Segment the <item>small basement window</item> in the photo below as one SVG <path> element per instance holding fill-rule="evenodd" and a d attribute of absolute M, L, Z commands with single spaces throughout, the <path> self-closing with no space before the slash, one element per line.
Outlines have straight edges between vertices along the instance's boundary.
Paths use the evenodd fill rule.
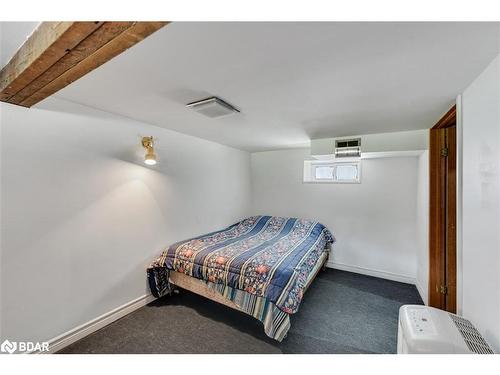
<path fill-rule="evenodd" d="M 349 162 L 319 161 L 304 161 L 304 182 L 331 183 L 360 183 L 360 161 Z"/>

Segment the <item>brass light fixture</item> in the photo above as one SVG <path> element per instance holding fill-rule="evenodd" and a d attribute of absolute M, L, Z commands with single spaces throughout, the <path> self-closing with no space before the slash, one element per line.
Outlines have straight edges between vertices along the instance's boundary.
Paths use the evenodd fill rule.
<path fill-rule="evenodd" d="M 154 137 L 151 136 L 147 137 L 143 137 L 142 140 L 142 146 L 146 149 L 145 160 L 144 158 L 144 163 L 148 165 L 155 165 L 157 162 L 157 158 L 154 152 L 153 143 L 153 138 Z"/>

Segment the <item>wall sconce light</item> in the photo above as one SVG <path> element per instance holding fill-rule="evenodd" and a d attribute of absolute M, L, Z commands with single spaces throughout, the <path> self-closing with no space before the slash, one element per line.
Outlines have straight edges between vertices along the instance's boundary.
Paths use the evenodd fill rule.
<path fill-rule="evenodd" d="M 142 146 L 146 149 L 145 160 L 144 158 L 144 163 L 148 165 L 155 165 L 157 162 L 157 158 L 154 152 L 153 143 L 153 138 L 154 137 L 151 136 L 147 137 L 143 137 L 142 140 Z"/>

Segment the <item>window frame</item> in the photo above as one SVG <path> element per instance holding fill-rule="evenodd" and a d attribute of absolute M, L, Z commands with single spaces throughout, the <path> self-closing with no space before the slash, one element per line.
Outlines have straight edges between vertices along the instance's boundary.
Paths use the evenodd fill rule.
<path fill-rule="evenodd" d="M 341 160 L 343 161 L 335 160 L 315 160 L 311 161 L 304 161 L 304 183 L 336 184 L 361 184 L 361 160 Z M 336 179 L 336 171 L 337 167 L 342 165 L 349 165 L 356 166 L 357 170 L 357 178 L 350 180 L 340 180 Z M 327 167 L 329 166 L 333 168 L 332 175 L 333 179 L 316 178 L 316 167 Z"/>

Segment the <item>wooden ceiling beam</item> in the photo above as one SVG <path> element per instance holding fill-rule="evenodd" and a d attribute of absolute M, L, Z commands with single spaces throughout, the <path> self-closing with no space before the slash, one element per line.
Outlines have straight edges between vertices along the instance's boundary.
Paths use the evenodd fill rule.
<path fill-rule="evenodd" d="M 96 30 L 72 49 L 69 53 L 65 54 L 61 59 L 46 70 L 21 90 L 7 100 L 7 102 L 15 104 L 21 103 L 71 68 L 80 62 L 108 42 L 133 25 L 133 22 L 105 22 L 101 27 Z"/>
<path fill-rule="evenodd" d="M 4 68 L 0 72 L 0 100 L 7 101 L 10 97 L 14 95 L 54 64 L 95 30 L 100 27 L 102 23 L 86 22 L 43 22 L 37 28 L 27 39 Z"/>
<path fill-rule="evenodd" d="M 139 22 L 129 21 L 127 22 L 43 22 L 20 48 L 11 60 L 0 72 L 0 100 L 6 102 L 23 106 L 30 107 L 60 90 L 141 41 L 151 34 L 167 24 L 169 22 Z"/>

